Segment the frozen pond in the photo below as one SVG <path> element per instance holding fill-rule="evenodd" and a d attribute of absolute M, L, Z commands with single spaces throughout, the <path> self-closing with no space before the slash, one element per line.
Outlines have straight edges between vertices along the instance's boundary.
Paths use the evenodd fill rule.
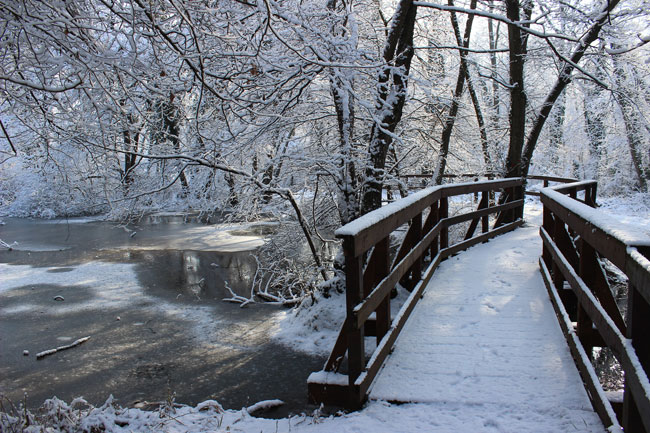
<path fill-rule="evenodd" d="M 270 339 L 283 308 L 271 305 L 255 304 L 242 309 L 221 299 L 231 296 L 223 282 L 245 297 L 255 265 L 249 252 L 262 244 L 264 227 L 233 227 L 182 222 L 169 217 L 162 223 L 123 227 L 112 223 L 88 220 L 51 221 L 8 219 L 0 228 L 0 239 L 13 245 L 13 250 L 0 250 L 0 392 L 14 401 L 22 400 L 26 392 L 29 407 L 35 407 L 53 395 L 69 401 L 80 395 L 93 404 L 102 404 L 111 393 L 123 405 L 163 401 L 175 394 L 176 402 L 192 404 L 211 398 L 230 408 L 239 408 L 266 399 L 282 399 L 287 404 L 274 414 L 280 416 L 312 409 L 306 402 L 306 379 L 310 372 L 320 369 L 323 360 L 298 353 L 276 343 Z M 80 346 L 37 360 L 37 352 L 65 345 L 85 336 L 92 338 Z"/>

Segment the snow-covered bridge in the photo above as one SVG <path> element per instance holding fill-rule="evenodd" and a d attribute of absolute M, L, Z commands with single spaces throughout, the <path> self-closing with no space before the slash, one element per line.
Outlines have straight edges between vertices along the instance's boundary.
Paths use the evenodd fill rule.
<path fill-rule="evenodd" d="M 337 342 L 323 370 L 310 376 L 309 389 L 312 400 L 357 408 L 367 399 L 426 404 L 441 420 L 466 418 L 468 426 L 543 425 L 545 430 L 568 431 L 602 431 L 607 428 L 650 432 L 650 388 L 646 371 L 650 371 L 650 345 L 643 333 L 650 329 L 650 265 L 646 240 L 594 211 L 596 182 L 574 183 L 542 190 L 543 214 L 539 206 L 523 216 L 523 180 L 507 179 L 430 188 L 384 207 L 340 229 L 336 234 L 343 239 L 346 259 L 347 315 Z M 587 355 L 596 347 L 610 347 L 625 373 L 625 396 L 604 393 Z M 601 263 L 605 259 L 629 277 L 629 301 L 626 321 L 617 307 Z M 398 282 L 411 290 L 411 295 L 393 319 L 390 315 L 390 293 Z M 478 193 L 482 194 L 477 210 L 465 209 Z M 499 235 L 504 235 L 457 255 L 461 251 Z M 371 354 L 369 336 L 376 337 L 376 349 Z M 480 222 L 483 233 L 473 236 Z M 399 246 L 391 245 L 396 238 L 402 238 Z M 499 205 L 492 198 L 500 191 Z"/>

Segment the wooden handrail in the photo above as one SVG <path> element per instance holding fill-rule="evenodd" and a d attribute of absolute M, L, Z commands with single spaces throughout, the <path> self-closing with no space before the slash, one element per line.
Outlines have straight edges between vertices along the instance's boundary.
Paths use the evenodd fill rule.
<path fill-rule="evenodd" d="M 650 266 L 647 236 L 626 226 L 594 209 L 596 193 L 596 181 L 572 183 L 541 190 L 541 200 L 544 205 L 544 223 L 540 231 L 543 242 L 543 250 L 540 267 L 559 320 L 595 408 L 605 425 L 618 427 L 619 421 L 626 432 L 650 432 L 650 383 L 647 376 L 650 371 L 650 344 L 646 333 L 650 326 Z M 625 387 L 622 411 L 615 411 L 605 395 L 589 360 L 595 346 L 609 346 L 625 374 Z M 605 258 L 628 276 L 629 286 L 627 320 L 624 320 L 613 297 L 600 261 Z M 578 192 L 584 192 L 584 198 L 578 198 Z M 570 289 L 565 289 L 565 281 Z"/>
<path fill-rule="evenodd" d="M 543 187 L 549 187 L 551 182 L 563 184 L 579 182 L 577 179 L 564 177 L 544 175 L 529 175 L 525 177 L 527 181 L 534 180 L 539 180 L 543 181 Z M 453 179 L 456 178 L 473 178 L 476 182 L 481 178 L 494 179 L 499 177 L 499 174 L 491 173 L 463 173 L 461 174 L 447 174 L 443 175 L 443 178 Z M 398 177 L 407 180 L 411 179 L 433 179 L 434 174 L 404 174 Z M 541 195 L 538 191 L 526 190 L 526 195 L 535 196 Z"/>
<path fill-rule="evenodd" d="M 322 371 L 311 375 L 308 382 L 310 399 L 315 402 L 358 408 L 366 397 L 367 392 L 410 314 L 440 262 L 450 255 L 522 225 L 523 208 L 523 178 L 512 178 L 479 182 L 454 184 L 427 188 L 372 212 L 338 229 L 334 234 L 342 240 L 346 274 L 346 317 L 335 345 Z M 448 216 L 449 197 L 481 193 L 482 197 L 477 210 L 454 216 Z M 394 320 L 390 316 L 390 294 L 399 282 L 412 292 Z M 463 239 L 449 243 L 449 227 L 467 221 L 472 221 Z M 407 224 L 408 229 L 400 247 L 391 256 L 390 233 Z M 377 336 L 377 348 L 367 363 L 365 357 L 364 338 L 369 335 Z M 488 195 L 501 190 L 505 198 L 501 205 L 490 205 Z M 337 373 L 347 352 L 347 374 Z M 495 226 L 490 230 L 488 216 L 496 213 Z M 481 235 L 473 236 L 481 221 Z"/>

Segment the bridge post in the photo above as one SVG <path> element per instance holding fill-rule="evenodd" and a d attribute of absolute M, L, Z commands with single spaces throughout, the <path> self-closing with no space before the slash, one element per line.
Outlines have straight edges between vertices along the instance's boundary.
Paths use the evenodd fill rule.
<path fill-rule="evenodd" d="M 552 262 L 552 274 L 553 282 L 569 316 L 573 320 L 577 320 L 578 310 L 578 300 L 573 290 L 564 288 L 564 284 L 565 280 L 559 267 L 555 261 Z M 572 267 L 577 271 L 579 267 L 579 263 L 577 259 L 577 255 L 573 249 L 573 245 L 571 239 L 564 222 L 555 216 L 554 220 L 552 238 L 565 256 L 567 256 Z"/>
<path fill-rule="evenodd" d="M 354 250 L 347 248 L 344 244 L 344 249 L 346 269 L 346 303 L 347 317 L 354 317 L 353 311 L 356 305 L 360 303 L 362 299 L 363 285 L 363 255 L 356 257 L 354 255 Z M 348 360 L 348 368 L 349 384 L 350 390 L 354 390 L 354 384 L 356 380 L 365 368 L 364 331 L 364 327 L 358 328 L 354 320 L 349 320 L 347 332 Z"/>
<path fill-rule="evenodd" d="M 430 213 L 425 224 L 425 228 L 424 229 L 425 233 L 432 229 L 440 220 L 439 209 L 439 204 L 437 200 L 430 207 Z M 430 255 L 432 260 L 438 254 L 439 248 L 439 236 L 435 236 L 431 244 L 430 251 Z"/>
<path fill-rule="evenodd" d="M 439 205 L 439 219 L 448 218 L 448 197 L 441 197 Z M 441 229 L 439 238 L 440 240 L 440 249 L 443 249 L 449 247 L 448 228 L 446 226 Z"/>
<path fill-rule="evenodd" d="M 577 327 L 576 332 L 589 358 L 593 360 L 593 353 L 595 334 L 592 321 L 581 303 L 577 304 Z M 580 253 L 579 263 L 577 271 L 579 275 L 589 287 L 592 287 L 594 276 L 596 270 L 592 258 L 595 258 L 595 252 L 591 246 L 581 238 L 578 246 Z"/>
<path fill-rule="evenodd" d="M 481 218 L 482 229 L 482 233 L 487 233 L 489 230 L 489 217 L 490 216 L 486 215 Z M 485 203 L 485 208 L 489 207 L 490 206 L 489 201 L 489 195 L 491 191 L 490 192 L 486 191 L 484 191 L 480 194 L 482 194 L 481 199 L 481 203 Z"/>
<path fill-rule="evenodd" d="M 524 184 L 519 186 L 513 187 L 513 201 L 524 199 Z M 524 211 L 524 205 L 513 209 L 513 216 L 512 220 L 513 222 L 517 219 L 523 219 Z"/>
<path fill-rule="evenodd" d="M 554 230 L 553 224 L 554 222 L 552 214 L 548 207 L 544 206 L 543 213 L 543 224 L 542 226 L 547 233 L 551 236 L 553 236 Z M 552 269 L 552 257 L 548 249 L 543 242 L 542 257 L 548 269 Z"/>
<path fill-rule="evenodd" d="M 628 291 L 627 330 L 626 337 L 632 340 L 632 345 L 639 359 L 642 368 L 647 375 L 650 371 L 650 345 L 648 341 L 647 333 L 650 328 L 650 304 L 632 284 L 628 284 Z M 625 433 L 634 433 L 639 432 L 648 433 L 650 430 L 644 426 L 643 419 L 626 380 L 623 407 L 623 426 Z"/>
<path fill-rule="evenodd" d="M 369 291 L 390 272 L 390 254 L 389 250 L 390 238 L 387 236 L 375 245 L 375 249 L 378 256 L 378 260 L 374 269 L 367 268 L 365 272 L 370 272 L 374 273 L 376 281 L 368 288 L 364 287 L 364 291 Z M 386 298 L 380 303 L 375 312 L 376 316 L 375 326 L 377 346 L 389 330 L 391 321 L 390 302 L 390 296 L 386 296 Z"/>
<path fill-rule="evenodd" d="M 422 257 L 419 257 L 415 262 L 411 268 L 411 273 L 409 287 L 411 290 L 415 286 L 422 276 Z M 419 213 L 413 218 L 411 222 L 413 230 L 413 237 L 414 239 L 412 247 L 413 247 L 421 240 L 422 236 L 422 213 Z"/>

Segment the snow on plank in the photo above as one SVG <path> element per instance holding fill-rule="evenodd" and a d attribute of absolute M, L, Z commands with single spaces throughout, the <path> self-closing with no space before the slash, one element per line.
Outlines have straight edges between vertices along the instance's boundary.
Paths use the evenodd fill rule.
<path fill-rule="evenodd" d="M 476 413 L 475 407 L 498 407 L 502 414 L 502 423 L 518 419 L 545 419 L 543 431 L 605 431 L 603 425 L 593 410 L 559 326 L 539 272 L 538 263 L 541 247 L 536 227 L 527 226 L 469 250 L 442 263 L 397 341 L 394 352 L 388 359 L 370 391 L 370 399 L 427 404 L 442 415 L 448 411 Z M 485 411 L 485 423 L 491 419 Z"/>

